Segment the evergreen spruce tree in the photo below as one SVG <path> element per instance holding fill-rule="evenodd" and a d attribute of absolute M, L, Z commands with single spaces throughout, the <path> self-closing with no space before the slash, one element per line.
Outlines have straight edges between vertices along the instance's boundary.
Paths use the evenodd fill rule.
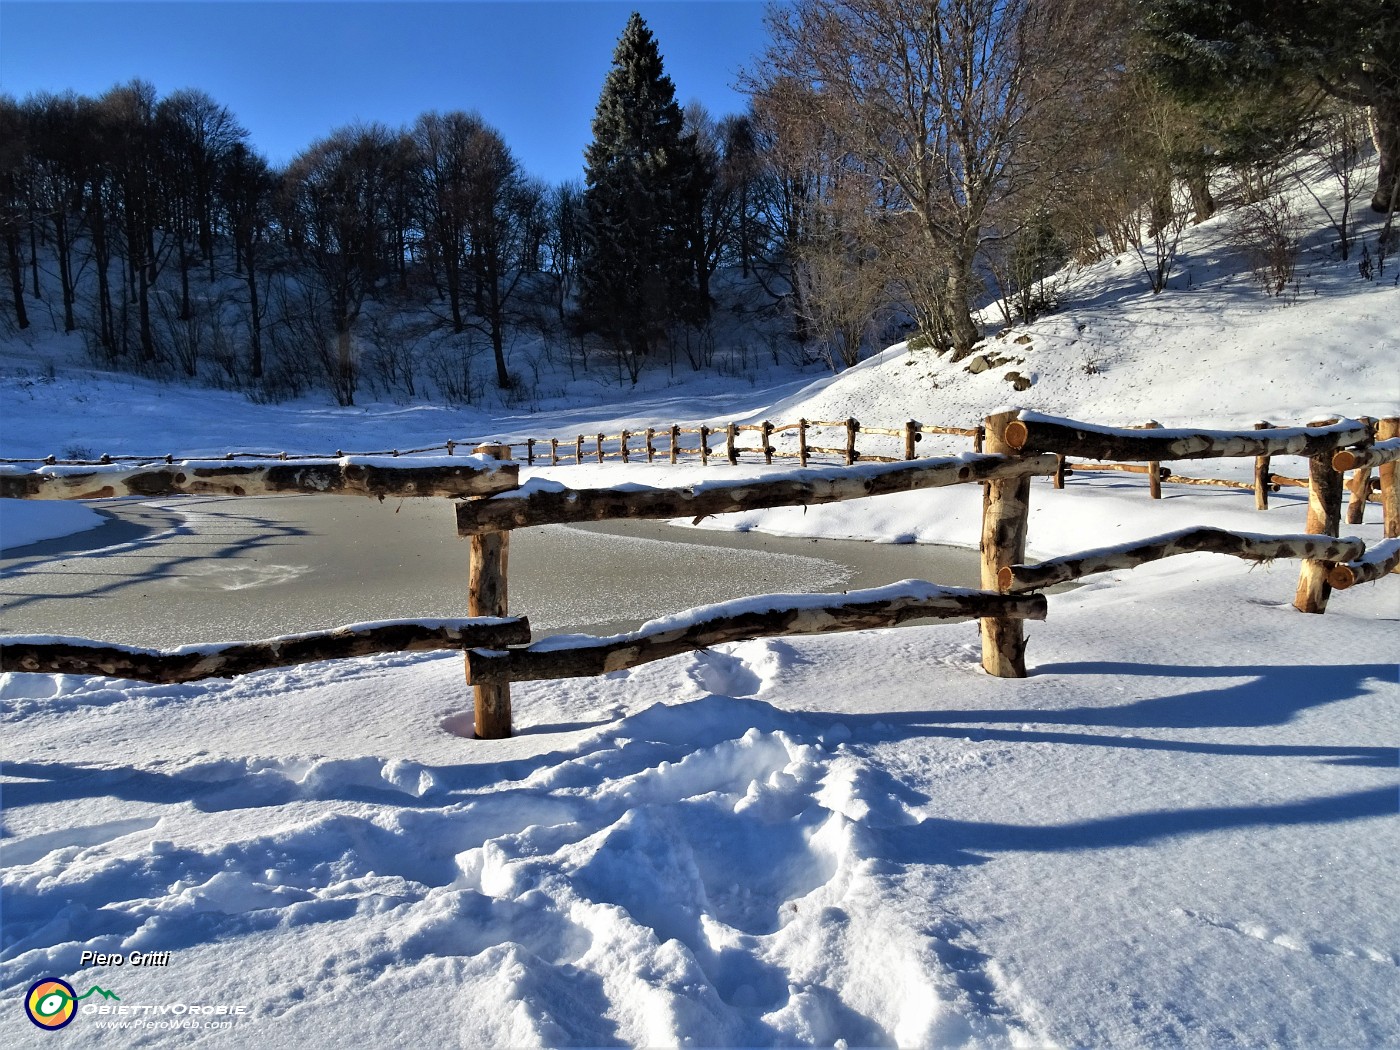
<path fill-rule="evenodd" d="M 579 266 L 579 321 L 582 328 L 606 338 L 635 382 L 643 361 L 655 350 L 669 327 L 693 313 L 695 293 L 690 277 L 679 211 L 688 179 L 682 137 L 683 116 L 655 40 L 639 14 L 633 12 L 620 39 L 597 105 L 593 126 L 594 139 L 585 152 L 584 225 Z"/>
<path fill-rule="evenodd" d="M 1377 186 L 1371 203 L 1374 210 L 1384 213 L 1395 205 L 1400 164 L 1400 0 L 1232 0 L 1228 3 L 1204 3 L 1199 0 L 1141 0 L 1150 67 L 1162 84 L 1216 123 L 1228 140 L 1279 139 L 1278 130 L 1269 128 L 1269 109 L 1287 121 L 1289 114 L 1278 106 L 1321 93 L 1366 108 L 1380 162 Z"/>

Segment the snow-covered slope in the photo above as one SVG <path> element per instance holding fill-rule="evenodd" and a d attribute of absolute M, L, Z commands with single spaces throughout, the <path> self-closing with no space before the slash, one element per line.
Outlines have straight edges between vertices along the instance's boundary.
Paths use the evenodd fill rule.
<path fill-rule="evenodd" d="M 109 1045 L 112 1038 L 162 1045 L 173 1034 L 222 1046 L 1178 1046 L 1391 1047 L 1400 1032 L 1400 912 L 1395 908 L 1398 579 L 1336 593 L 1325 617 L 1290 608 L 1297 568 L 1191 555 L 1095 580 L 1051 599 L 1048 620 L 1027 626 L 1029 679 L 992 680 L 978 668 L 976 623 L 738 643 L 599 678 L 514 686 L 515 737 L 486 743 L 456 736 L 471 701 L 458 655 L 382 656 L 178 687 L 70 675 L 1 675 L 0 1045 Z M 835 379 L 784 378 L 785 386 L 645 383 L 638 397 L 557 403 L 567 431 L 700 418 L 845 418 L 968 424 L 1008 401 L 1099 422 L 1240 425 L 1301 421 L 1323 412 L 1396 414 L 1400 291 L 1337 262 L 1304 267 L 1298 295 L 1267 301 L 1220 247 L 1227 217 L 1190 233 L 1178 281 L 1152 298 L 1130 259 L 1081 270 L 1060 311 L 988 343 L 986 353 L 1024 358 L 976 375 L 935 355 L 897 348 Z M 540 418 L 386 404 L 339 411 L 319 400 L 258 407 L 231 393 L 80 374 L 47 336 L 0 379 L 0 454 L 367 450 L 551 430 Z M 1246 492 L 1173 488 L 1154 504 L 1137 477 L 1075 477 L 1062 493 L 1034 485 L 1031 552 L 1046 556 L 1202 523 L 1270 533 L 1302 530 L 1302 497 L 1286 491 L 1261 515 Z M 970 487 L 713 520 L 720 527 L 975 544 L 980 490 Z M 62 1036 L 42 1032 L 23 1015 L 26 992 L 44 978 L 66 979 L 84 1000 Z M 553 469 L 565 481 L 685 476 L 635 465 Z M 1351 532 L 1373 543 L 1382 533 L 1375 505 Z M 6 578 L 6 599 L 23 614 L 26 580 Z M 124 965 L 83 964 L 83 951 L 121 956 Z M 1019 393 L 1002 376 L 1015 368 L 1035 381 Z M 2 507 L 6 536 L 27 508 Z"/>

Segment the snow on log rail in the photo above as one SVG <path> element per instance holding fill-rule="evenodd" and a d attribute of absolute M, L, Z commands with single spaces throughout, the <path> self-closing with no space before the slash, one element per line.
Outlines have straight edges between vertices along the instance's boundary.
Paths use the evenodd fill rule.
<path fill-rule="evenodd" d="M 1023 410 L 1016 419 L 1005 427 L 1005 441 L 1014 449 L 1030 452 L 1050 452 L 1081 458 L 1116 461 L 1165 461 L 1208 458 L 1295 455 L 1311 457 L 1369 440 L 1367 425 L 1352 419 L 1321 426 L 1242 431 L 1222 431 L 1198 429 L 1169 429 L 1147 430 L 1105 427 Z"/>
<path fill-rule="evenodd" d="M 917 617 L 963 621 L 990 615 L 1012 619 L 1045 619 L 1047 604 L 1044 595 L 1011 596 L 910 580 L 844 594 L 783 594 L 752 597 L 697 608 L 650 622 L 635 632 L 600 638 L 586 635 L 557 635 L 525 648 L 508 650 L 474 649 L 467 654 L 467 674 L 473 685 L 600 675 L 723 643 L 763 637 L 887 628 Z"/>
<path fill-rule="evenodd" d="M 518 486 L 518 465 L 483 456 L 422 458 L 411 461 L 392 457 L 346 457 L 335 460 L 240 461 L 218 460 L 190 460 L 137 466 L 48 466 L 26 471 L 0 466 L 0 497 L 27 499 L 93 499 L 127 495 L 150 497 L 184 494 L 247 496 L 290 493 L 387 497 L 461 497 L 487 495 L 512 489 Z"/>
<path fill-rule="evenodd" d="M 1034 564 L 1017 564 L 1000 568 L 998 575 L 999 589 L 1004 593 L 1019 593 L 1036 590 L 1099 573 L 1130 568 L 1177 555 L 1203 552 L 1218 553 L 1258 562 L 1281 558 L 1299 558 L 1323 561 L 1351 561 L 1362 557 L 1366 550 L 1364 542 L 1355 538 L 1337 538 L 1308 534 L 1273 536 L 1239 533 L 1211 527 L 1183 529 L 1140 542 L 1095 549 Z"/>
<path fill-rule="evenodd" d="M 704 481 L 685 487 L 655 487 L 631 483 L 602 488 L 573 489 L 556 482 L 533 480 L 518 490 L 457 505 L 458 534 L 466 535 L 540 525 L 625 518 L 699 517 L 738 511 L 838 502 L 856 498 L 1011 477 L 1046 476 L 1055 473 L 1055 456 L 1015 458 L 999 455 L 967 453 L 954 457 L 851 467 L 801 468 L 753 479 Z"/>
<path fill-rule="evenodd" d="M 262 641 L 191 645 L 168 651 L 116 645 L 83 639 L 48 636 L 0 636 L 0 670 L 11 672 L 97 674 L 163 684 L 182 683 L 217 677 L 227 678 L 265 669 L 391 652 L 450 650 L 529 643 L 531 633 L 527 618 L 519 617 L 415 621 L 401 620 L 347 625 L 327 631 L 292 635 Z"/>

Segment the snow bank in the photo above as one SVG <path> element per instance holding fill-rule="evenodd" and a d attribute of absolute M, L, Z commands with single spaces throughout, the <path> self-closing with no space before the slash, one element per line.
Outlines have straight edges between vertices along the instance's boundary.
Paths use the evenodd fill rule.
<path fill-rule="evenodd" d="M 33 501 L 6 499 L 0 501 L 0 547 L 10 549 L 91 530 L 104 524 L 110 519 L 83 504 L 53 501 Z"/>

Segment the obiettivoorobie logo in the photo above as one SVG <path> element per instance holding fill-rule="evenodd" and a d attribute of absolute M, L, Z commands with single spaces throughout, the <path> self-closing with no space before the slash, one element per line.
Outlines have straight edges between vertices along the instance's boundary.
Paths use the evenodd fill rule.
<path fill-rule="evenodd" d="M 77 994 L 72 985 L 62 979 L 45 978 L 33 983 L 25 998 L 25 1011 L 30 1020 L 39 1027 L 46 1030 L 56 1030 L 64 1027 L 71 1022 L 76 1014 L 76 1002 L 98 993 L 105 999 L 121 999 L 114 993 L 95 985 L 81 995 Z"/>

